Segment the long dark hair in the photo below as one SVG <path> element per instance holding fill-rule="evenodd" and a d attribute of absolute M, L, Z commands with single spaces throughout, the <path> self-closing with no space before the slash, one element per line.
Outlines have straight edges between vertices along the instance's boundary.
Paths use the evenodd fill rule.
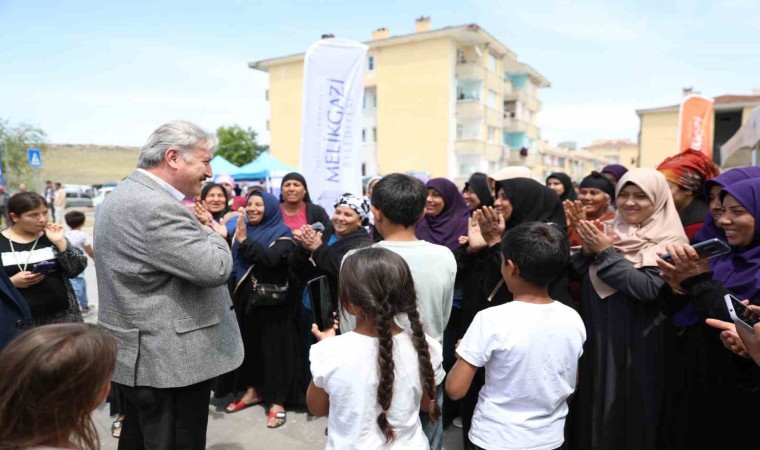
<path fill-rule="evenodd" d="M 340 273 L 339 286 L 339 299 L 341 306 L 350 305 L 360 314 L 375 321 L 379 344 L 377 361 L 379 377 L 377 391 L 377 398 L 381 411 L 377 418 L 377 423 L 389 444 L 395 439 L 395 431 L 387 419 L 387 412 L 391 407 L 393 392 L 395 363 L 393 359 L 393 339 L 392 328 L 394 316 L 399 313 L 407 313 L 411 326 L 413 344 L 417 353 L 421 383 L 424 391 L 431 400 L 429 416 L 434 420 L 438 419 L 440 411 L 436 401 L 436 389 L 434 372 L 430 359 L 430 353 L 417 308 L 417 298 L 413 280 L 409 267 L 403 258 L 395 253 L 386 249 L 369 247 L 355 252 L 345 259 Z"/>
<path fill-rule="evenodd" d="M 114 371 L 117 349 L 115 339 L 92 326 L 81 324 L 56 324 L 35 328 L 14 339 L 0 354 L 0 449 L 21 449 L 59 442 L 67 438 L 83 450 L 96 450 L 100 448 L 97 432 L 90 416 Z"/>

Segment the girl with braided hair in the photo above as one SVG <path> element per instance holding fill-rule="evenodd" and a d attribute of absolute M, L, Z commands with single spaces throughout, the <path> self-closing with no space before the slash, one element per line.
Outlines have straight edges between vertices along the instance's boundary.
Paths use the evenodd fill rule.
<path fill-rule="evenodd" d="M 337 321 L 333 328 L 321 332 L 315 324 L 311 330 L 320 342 L 312 346 L 310 357 L 313 378 L 307 391 L 307 404 L 311 413 L 317 416 L 329 415 L 327 449 L 403 448 L 408 449 L 429 449 L 429 443 L 422 429 L 419 414 L 420 409 L 437 421 L 440 411 L 436 400 L 435 368 L 441 368 L 442 351 L 439 343 L 425 334 L 420 321 L 414 284 L 409 267 L 403 258 L 390 250 L 369 247 L 350 253 L 344 260 L 339 279 L 339 300 L 341 310 L 356 316 L 356 329 L 336 337 Z M 409 329 L 401 329 L 393 318 L 400 314 L 407 314 L 410 325 Z"/>

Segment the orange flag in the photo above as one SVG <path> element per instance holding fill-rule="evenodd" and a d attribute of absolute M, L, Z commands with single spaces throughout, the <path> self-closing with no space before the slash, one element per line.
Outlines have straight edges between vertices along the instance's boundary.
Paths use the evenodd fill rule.
<path fill-rule="evenodd" d="M 688 95 L 683 100 L 680 107 L 679 118 L 679 154 L 690 149 L 701 151 L 712 160 L 713 154 L 712 148 L 714 124 L 713 99 L 696 95 Z"/>

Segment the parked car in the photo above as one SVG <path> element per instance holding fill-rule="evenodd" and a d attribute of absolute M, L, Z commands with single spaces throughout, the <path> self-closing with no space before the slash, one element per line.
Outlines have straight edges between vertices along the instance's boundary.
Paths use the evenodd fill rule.
<path fill-rule="evenodd" d="M 103 202 L 105 198 L 116 186 L 106 186 L 97 189 L 97 195 L 92 199 L 93 206 L 97 209 L 99 205 Z"/>
<path fill-rule="evenodd" d="M 63 187 L 66 194 L 66 207 L 93 207 L 93 201 L 92 196 L 83 189 L 79 187 Z"/>

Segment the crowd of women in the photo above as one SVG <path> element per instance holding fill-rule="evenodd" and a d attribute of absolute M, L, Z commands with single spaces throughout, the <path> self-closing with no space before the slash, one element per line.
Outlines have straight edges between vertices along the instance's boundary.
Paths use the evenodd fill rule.
<path fill-rule="evenodd" d="M 700 152 L 690 150 L 665 160 L 658 168 L 627 169 L 617 164 L 589 174 L 576 186 L 565 173 L 551 174 L 544 185 L 534 180 L 526 167 L 509 167 L 492 174 L 474 173 L 460 190 L 450 179 L 430 179 L 424 214 L 416 228 L 416 238 L 449 248 L 458 262 L 453 304 L 443 343 L 444 368 L 449 369 L 456 359 L 454 349 L 479 311 L 513 300 L 502 278 L 499 245 L 505 232 L 527 222 L 547 222 L 567 234 L 572 257 L 565 273 L 548 286 L 551 297 L 576 308 L 584 321 L 588 336 L 580 363 L 578 384 L 566 425 L 566 449 L 651 449 L 724 448 L 739 444 L 752 445 L 753 405 L 759 400 L 760 372 L 739 336 L 730 327 L 710 328 L 730 319 L 722 298 L 727 292 L 760 306 L 760 167 L 734 168 L 721 174 L 713 162 Z M 370 180 L 365 193 L 348 193 L 336 199 L 332 217 L 310 199 L 307 182 L 298 172 L 283 177 L 279 198 L 258 188 L 243 196 L 235 193 L 230 177 L 221 177 L 204 187 L 200 198 L 192 207 L 198 220 L 228 239 L 235 263 L 229 285 L 246 352 L 242 367 L 215 380 L 213 393 L 218 397 L 235 396 L 225 411 L 234 414 L 260 402 L 268 406 L 268 428 L 277 428 L 287 422 L 286 406 L 302 404 L 311 376 L 308 351 L 316 341 L 311 331 L 319 310 L 309 285 L 320 279 L 334 310 L 338 310 L 339 272 L 347 253 L 384 239 L 372 224 L 369 200 L 378 177 Z M 13 225 L 0 237 L 4 269 L 28 301 L 36 324 L 81 320 L 67 279 L 83 270 L 83 255 L 66 244 L 60 229 L 47 224 L 46 204 L 35 197 L 12 197 L 7 207 Z M 461 417 L 465 446 L 469 448 L 468 432 L 485 374 L 481 368 L 466 396 L 458 402 L 445 401 L 442 417 L 445 425 Z M 28 284 L 31 275 L 18 252 L 47 248 L 61 270 L 36 288 Z M 715 238 L 728 243 L 731 252 L 710 258 L 700 258 L 689 245 Z M 56 302 L 40 302 L 40 289 L 57 293 Z M 667 252 L 673 257 L 668 263 L 660 257 Z"/>
<path fill-rule="evenodd" d="M 415 235 L 420 239 L 450 248 L 458 264 L 453 306 L 444 341 L 444 368 L 455 362 L 454 347 L 479 311 L 511 301 L 511 295 L 502 282 L 498 245 L 504 233 L 520 224 L 535 221 L 551 223 L 567 234 L 573 256 L 565 274 L 549 286 L 552 297 L 578 309 L 589 331 L 577 389 L 566 428 L 568 448 L 597 449 L 722 448 L 730 441 L 748 441 L 746 433 L 716 434 L 714 428 L 748 424 L 758 385 L 753 363 L 724 349 L 717 330 L 705 325 L 705 318 L 728 319 L 721 295 L 725 290 L 760 305 L 757 248 L 760 243 L 760 225 L 754 226 L 760 191 L 760 167 L 737 168 L 720 175 L 714 163 L 700 152 L 690 151 L 667 159 L 656 169 L 627 169 L 617 164 L 587 175 L 576 186 L 566 174 L 554 173 L 542 184 L 532 180 L 527 168 L 510 167 L 493 174 L 473 173 L 460 192 L 454 183 L 441 177 L 427 181 L 428 199 Z M 246 363 L 219 384 L 216 394 L 243 393 L 226 409 L 232 413 L 262 401 L 270 406 L 270 427 L 285 423 L 285 405 L 299 403 L 310 378 L 308 352 L 314 341 L 310 331 L 314 316 L 306 282 L 325 275 L 337 309 L 338 274 L 343 257 L 351 250 L 383 239 L 372 225 L 368 199 L 378 178 L 370 179 L 365 196 L 347 194 L 336 200 L 333 218 L 309 199 L 307 181 L 296 172 L 283 178 L 280 200 L 258 189 L 250 194 L 242 216 L 224 219 L 232 210 L 206 200 L 206 210 L 197 209 L 199 220 L 220 220 L 235 254 L 235 271 L 230 284 L 246 346 Z M 461 417 L 465 441 L 484 376 L 482 368 L 467 396 L 457 403 L 447 401 L 443 409 L 444 424 Z M 717 237 L 730 244 L 732 252 L 693 264 L 684 253 L 695 243 Z M 280 304 L 251 305 L 251 278 L 264 285 L 287 287 L 288 293 Z M 665 251 L 676 255 L 671 265 L 658 258 Z M 209 185 L 203 195 L 213 193 L 216 185 Z"/>

